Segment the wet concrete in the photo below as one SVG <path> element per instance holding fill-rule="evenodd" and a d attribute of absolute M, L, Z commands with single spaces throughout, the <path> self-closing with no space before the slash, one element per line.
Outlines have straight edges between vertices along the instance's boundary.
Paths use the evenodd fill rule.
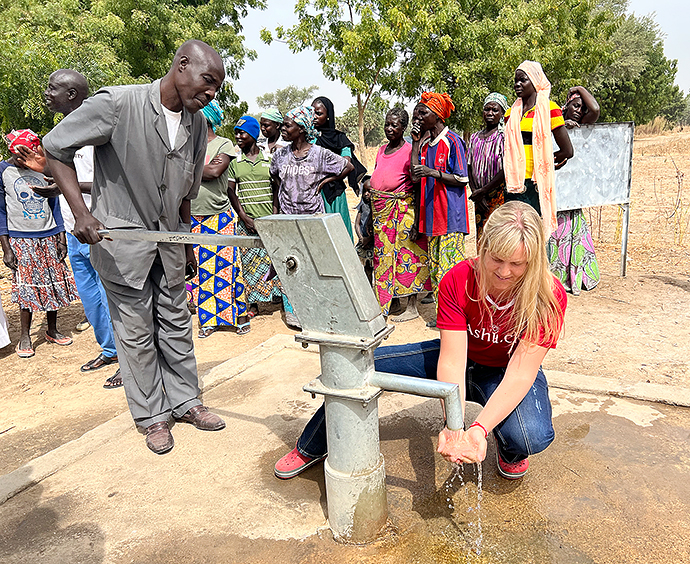
<path fill-rule="evenodd" d="M 553 563 L 690 562 L 690 415 L 689 409 L 553 389 L 551 393 L 557 439 L 544 453 L 532 457 L 529 474 L 518 482 L 507 482 L 496 474 L 493 442 L 482 468 L 482 500 L 478 508 L 477 467 L 464 467 L 459 473 L 435 453 L 436 436 L 442 422 L 438 401 L 389 394 L 381 399 L 381 447 L 386 466 L 390 524 L 383 539 L 364 547 L 335 544 L 327 527 L 325 491 L 321 465 L 290 481 L 279 481 L 272 475 L 273 462 L 292 447 L 299 432 L 319 402 L 301 391 L 301 385 L 318 373 L 318 356 L 291 347 L 269 354 L 251 354 L 214 373 L 214 387 L 205 393 L 205 402 L 226 419 L 226 431 L 205 434 L 185 424 L 173 427 L 176 446 L 170 454 L 157 457 L 146 450 L 142 436 L 131 429 L 0 505 L 0 563 L 88 563 L 259 563 L 279 561 L 309 564 L 333 561 L 376 563 Z M 240 365 L 243 371 L 227 381 Z"/>

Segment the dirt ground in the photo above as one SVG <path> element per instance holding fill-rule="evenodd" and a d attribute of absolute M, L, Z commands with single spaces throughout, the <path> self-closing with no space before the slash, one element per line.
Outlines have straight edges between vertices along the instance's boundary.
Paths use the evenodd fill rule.
<path fill-rule="evenodd" d="M 614 378 L 627 382 L 652 382 L 690 388 L 690 318 L 688 311 L 690 304 L 690 189 L 684 184 L 684 173 L 690 169 L 690 132 L 635 139 L 627 278 L 620 278 L 620 212 L 616 206 L 587 210 L 603 278 L 597 289 L 569 299 L 565 335 L 557 349 L 547 356 L 544 368 L 582 374 Z M 10 300 L 10 271 L 0 266 L 0 296 L 9 321 L 12 344 L 0 350 L 0 396 L 4 398 L 0 418 L 0 474 L 4 474 L 80 435 L 127 409 L 123 391 L 102 389 L 103 381 L 115 371 L 110 366 L 93 373 L 81 373 L 78 367 L 100 353 L 91 329 L 79 334 L 73 329 L 84 316 L 80 302 L 59 312 L 58 329 L 74 338 L 72 346 L 62 347 L 45 342 L 45 314 L 35 314 L 31 333 L 37 355 L 30 359 L 19 359 L 14 352 L 19 332 L 19 310 Z M 205 340 L 194 339 L 200 375 L 217 365 L 252 348 L 277 333 L 294 333 L 283 324 L 279 308 L 269 307 L 253 320 L 251 334 L 239 337 L 232 331 L 220 331 Z M 388 342 L 392 344 L 438 337 L 436 332 L 425 327 L 424 320 L 433 316 L 433 306 L 422 306 L 422 318 L 398 325 Z M 474 252 L 473 234 L 468 239 L 468 253 Z"/>

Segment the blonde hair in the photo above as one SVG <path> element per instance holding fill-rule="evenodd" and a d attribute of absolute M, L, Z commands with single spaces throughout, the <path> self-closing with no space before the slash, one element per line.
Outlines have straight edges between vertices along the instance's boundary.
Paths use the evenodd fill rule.
<path fill-rule="evenodd" d="M 532 343 L 557 341 L 562 329 L 563 310 L 554 293 L 554 278 L 550 271 L 547 258 L 542 219 L 530 205 L 517 201 L 510 201 L 501 206 L 492 213 L 485 225 L 479 244 L 479 260 L 475 262 L 479 289 L 479 301 L 485 311 L 492 313 L 487 299 L 490 279 L 485 263 L 487 255 L 503 260 L 508 260 L 523 244 L 527 263 L 526 270 L 507 297 L 514 299 L 510 323 L 516 337 L 514 343 L 523 338 Z"/>

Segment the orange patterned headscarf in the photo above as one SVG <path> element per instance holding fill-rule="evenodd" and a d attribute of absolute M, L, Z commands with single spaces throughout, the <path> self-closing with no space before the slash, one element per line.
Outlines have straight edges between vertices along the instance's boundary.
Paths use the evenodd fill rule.
<path fill-rule="evenodd" d="M 537 185 L 545 235 L 547 239 L 557 227 L 553 143 L 551 133 L 550 100 L 551 85 L 544 73 L 540 63 L 532 61 L 525 61 L 517 68 L 527 74 L 537 93 L 533 126 L 533 156 L 534 160 L 533 179 Z M 513 193 L 522 193 L 525 189 L 526 162 L 520 124 L 523 113 L 522 100 L 519 96 L 512 106 L 505 134 L 504 168 L 506 181 L 506 191 Z"/>
<path fill-rule="evenodd" d="M 421 98 L 421 103 L 425 105 L 430 109 L 444 121 L 448 118 L 455 107 L 450 96 L 446 93 L 441 94 L 430 92 L 423 92 Z"/>

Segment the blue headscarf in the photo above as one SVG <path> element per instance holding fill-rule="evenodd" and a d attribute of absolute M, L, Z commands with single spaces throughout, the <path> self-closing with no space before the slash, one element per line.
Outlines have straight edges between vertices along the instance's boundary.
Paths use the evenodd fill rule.
<path fill-rule="evenodd" d="M 222 124 L 223 116 L 223 111 L 220 106 L 216 100 L 212 100 L 208 105 L 202 108 L 202 112 L 206 118 L 207 122 L 212 128 L 215 133 L 217 127 L 218 127 Z"/>
<path fill-rule="evenodd" d="M 314 108 L 311 106 L 299 106 L 287 112 L 285 116 L 286 119 L 290 119 L 305 130 L 306 134 L 306 140 L 310 143 L 314 143 L 317 138 L 317 133 L 314 124 Z"/>

